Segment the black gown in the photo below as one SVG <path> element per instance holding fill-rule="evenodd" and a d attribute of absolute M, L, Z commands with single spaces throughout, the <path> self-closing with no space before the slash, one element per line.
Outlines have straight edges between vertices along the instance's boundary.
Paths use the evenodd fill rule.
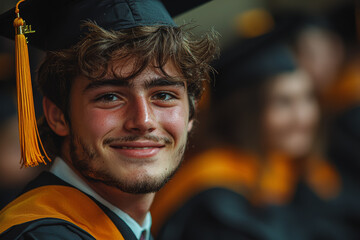
<path fill-rule="evenodd" d="M 359 239 L 359 230 L 354 229 L 349 225 L 343 222 L 341 218 L 337 218 L 337 210 L 333 211 L 328 211 L 338 205 L 339 199 L 335 199 L 325 203 L 304 184 L 299 184 L 295 200 L 289 204 L 280 206 L 254 207 L 240 194 L 226 188 L 211 188 L 195 195 L 173 214 L 164 225 L 157 238 L 160 240 L 165 240 L 169 239 L 174 240 L 231 240 L 235 239 L 244 240 L 338 240 L 352 240 Z"/>

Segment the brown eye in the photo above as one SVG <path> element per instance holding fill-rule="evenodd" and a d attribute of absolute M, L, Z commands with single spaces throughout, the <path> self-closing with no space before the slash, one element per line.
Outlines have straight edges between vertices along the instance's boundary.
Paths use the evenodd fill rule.
<path fill-rule="evenodd" d="M 169 101 L 174 99 L 175 98 L 172 94 L 164 92 L 160 92 L 162 93 L 158 93 L 155 95 L 153 97 L 154 100 Z"/>
<path fill-rule="evenodd" d="M 96 100 L 106 102 L 111 102 L 119 100 L 119 98 L 114 94 L 106 94 L 104 95 L 103 95 Z"/>

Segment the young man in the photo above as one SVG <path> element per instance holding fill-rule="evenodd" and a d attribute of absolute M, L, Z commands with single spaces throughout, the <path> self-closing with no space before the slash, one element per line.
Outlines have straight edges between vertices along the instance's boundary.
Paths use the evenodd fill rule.
<path fill-rule="evenodd" d="M 66 17 L 66 26 L 53 25 L 56 29 L 46 37 L 53 36 L 46 44 L 47 55 L 38 72 L 38 83 L 44 96 L 43 105 L 45 117 L 40 127 L 45 149 L 54 161 L 49 173 L 44 173 L 27 187 L 26 191 L 0 212 L 0 239 L 150 239 L 151 217 L 149 211 L 155 193 L 169 180 L 181 163 L 187 140 L 187 134 L 191 129 L 197 102 L 201 95 L 203 82 L 208 79 L 209 64 L 217 50 L 214 34 L 199 40 L 193 40 L 183 27 L 176 26 L 161 3 L 155 0 L 139 1 L 92 1 L 67 1 L 61 15 Z M 77 26 L 69 26 L 67 22 L 83 24 L 80 33 Z M 39 6 L 39 2 L 46 3 L 38 0 L 33 4 Z M 77 34 L 69 34 L 66 29 Z"/>

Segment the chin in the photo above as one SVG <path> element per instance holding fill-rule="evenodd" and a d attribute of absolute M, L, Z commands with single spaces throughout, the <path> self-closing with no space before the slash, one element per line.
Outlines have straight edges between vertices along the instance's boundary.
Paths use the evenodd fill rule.
<path fill-rule="evenodd" d="M 306 157 L 309 153 L 310 151 L 310 147 L 307 145 L 303 146 L 297 145 L 296 146 L 287 148 L 287 151 L 288 155 L 295 159 Z"/>
<path fill-rule="evenodd" d="M 114 182 L 109 182 L 105 184 L 111 185 L 115 187 L 124 192 L 132 194 L 141 194 L 154 193 L 158 191 L 168 182 L 171 177 L 170 175 L 153 176 L 145 175 L 142 175 L 138 176 L 132 176 L 131 178 L 125 179 L 118 179 L 118 181 Z"/>
<path fill-rule="evenodd" d="M 122 168 L 117 170 L 113 168 L 112 171 L 101 170 L 96 172 L 92 177 L 92 180 L 100 181 L 109 186 L 115 187 L 124 192 L 134 194 L 143 194 L 156 192 L 160 190 L 172 177 L 178 169 L 177 167 L 160 167 L 156 165 L 146 164 L 147 165 L 136 166 L 138 167 Z"/>

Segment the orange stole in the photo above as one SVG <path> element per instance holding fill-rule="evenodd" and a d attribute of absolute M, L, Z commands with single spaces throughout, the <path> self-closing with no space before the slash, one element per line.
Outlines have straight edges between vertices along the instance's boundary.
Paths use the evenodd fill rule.
<path fill-rule="evenodd" d="M 5 207 L 0 213 L 0 234 L 11 227 L 23 223 L 44 218 L 54 218 L 64 220 L 74 224 L 90 234 L 97 239 L 118 239 L 125 240 L 114 224 L 106 214 L 102 210 L 99 206 L 86 195 L 80 191 L 72 187 L 52 185 L 53 186 L 43 186 L 32 190 L 23 194 Z"/>
<path fill-rule="evenodd" d="M 360 59 L 356 58 L 349 62 L 345 67 L 339 79 L 334 83 L 327 89 L 325 89 L 324 96 L 323 95 L 325 106 L 331 113 L 336 113 L 341 112 L 352 107 L 359 105 L 360 101 L 360 71 L 359 69 Z"/>

